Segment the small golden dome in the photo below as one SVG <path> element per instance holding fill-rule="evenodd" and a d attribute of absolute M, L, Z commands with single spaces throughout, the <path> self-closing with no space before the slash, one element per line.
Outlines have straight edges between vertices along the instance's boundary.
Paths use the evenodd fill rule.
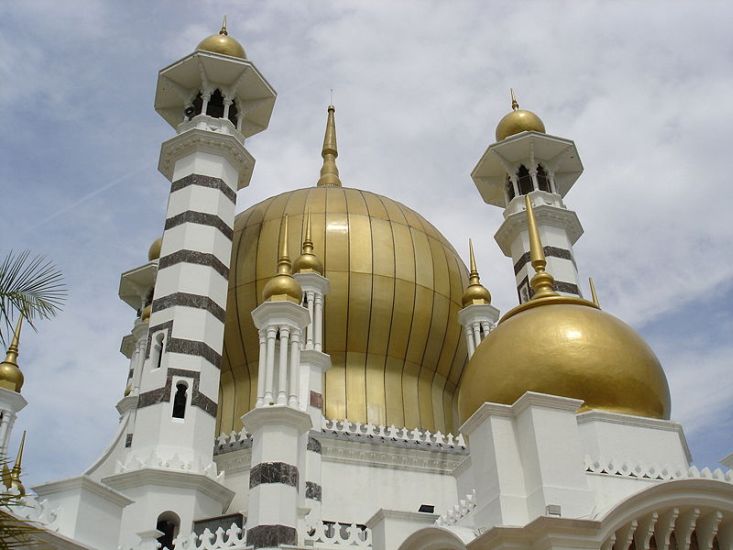
<path fill-rule="evenodd" d="M 491 304 L 491 294 L 480 282 L 479 274 L 477 270 L 472 240 L 469 239 L 470 263 L 469 284 L 462 296 L 462 306 L 466 307 L 473 304 Z"/>
<path fill-rule="evenodd" d="M 148 304 L 148 305 L 144 307 L 141 313 L 140 317 L 142 321 L 145 321 L 149 319 L 152 312 L 152 304 Z"/>
<path fill-rule="evenodd" d="M 226 17 L 225 17 L 221 28 L 218 34 L 211 35 L 200 42 L 195 50 L 204 51 L 221 54 L 242 59 L 246 59 L 246 54 L 242 45 L 235 39 L 228 35 L 226 27 Z"/>
<path fill-rule="evenodd" d="M 308 212 L 307 217 L 306 227 L 302 250 L 302 254 L 297 258 L 293 264 L 293 271 L 296 273 L 314 272 L 323 275 L 323 264 L 317 255 L 313 254 L 313 243 L 311 235 L 311 221 L 310 212 Z"/>
<path fill-rule="evenodd" d="M 302 289 L 298 281 L 293 278 L 292 274 L 291 263 L 287 251 L 288 244 L 287 243 L 287 216 L 284 216 L 282 221 L 280 251 L 280 256 L 277 269 L 277 274 L 266 283 L 263 292 L 263 299 L 266 301 L 289 301 L 297 303 L 301 303 L 302 293 Z"/>
<path fill-rule="evenodd" d="M 663 370 L 653 351 L 633 329 L 615 317 L 602 311 L 596 304 L 579 298 L 559 295 L 552 289 L 555 280 L 544 270 L 546 263 L 529 196 L 526 197 L 532 264 L 536 272 L 532 280 L 533 298 L 509 311 L 478 347 L 467 365 L 459 388 L 458 403 L 459 415 L 464 422 L 485 402 L 512 404 L 527 391 L 531 391 L 584 400 L 582 410 L 597 409 L 631 415 L 669 419 L 670 399 L 668 384 Z"/>
<path fill-rule="evenodd" d="M 546 133 L 544 124 L 538 116 L 530 111 L 519 109 L 519 105 L 512 90 L 512 111 L 503 117 L 497 125 L 495 134 L 497 142 L 502 140 L 510 136 L 526 131 L 533 131 L 542 133 Z"/>
<path fill-rule="evenodd" d="M 23 317 L 21 315 L 18 320 L 10 346 L 8 347 L 5 360 L 0 365 L 0 387 L 19 393 L 24 383 L 24 376 L 17 364 L 17 359 L 19 352 L 19 339 L 22 326 Z"/>
<path fill-rule="evenodd" d="M 159 260 L 160 256 L 162 244 L 162 236 L 153 241 L 149 248 L 148 253 L 148 260 L 150 261 Z"/>

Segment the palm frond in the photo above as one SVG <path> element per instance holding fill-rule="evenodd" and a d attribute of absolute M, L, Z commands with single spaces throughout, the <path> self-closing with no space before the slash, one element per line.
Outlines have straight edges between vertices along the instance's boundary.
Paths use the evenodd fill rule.
<path fill-rule="evenodd" d="M 12 328 L 12 324 L 16 314 L 22 314 L 32 327 L 35 319 L 50 318 L 60 311 L 67 296 L 67 289 L 61 273 L 55 265 L 43 256 L 31 256 L 29 251 L 15 252 L 11 250 L 0 264 L 0 342 L 4 347 Z"/>

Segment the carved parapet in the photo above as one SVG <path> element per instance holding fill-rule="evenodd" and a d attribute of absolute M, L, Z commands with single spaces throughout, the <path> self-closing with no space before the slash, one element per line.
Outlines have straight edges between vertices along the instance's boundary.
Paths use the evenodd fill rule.
<path fill-rule="evenodd" d="M 336 420 L 324 419 L 322 428 L 324 433 L 334 435 L 348 439 L 375 442 L 408 444 L 412 446 L 434 450 L 448 450 L 465 451 L 467 447 L 464 437 L 459 433 L 456 437 L 452 434 L 443 434 L 439 431 L 432 433 L 428 430 L 423 430 L 416 428 L 411 430 L 405 427 L 398 428 L 393 425 L 388 427 L 382 425 L 364 424 L 357 422 L 353 423 L 348 420 Z"/>

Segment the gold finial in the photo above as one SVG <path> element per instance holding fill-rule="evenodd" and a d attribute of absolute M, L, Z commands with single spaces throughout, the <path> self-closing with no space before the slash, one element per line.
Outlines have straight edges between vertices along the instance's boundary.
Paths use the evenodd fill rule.
<path fill-rule="evenodd" d="M 519 109 L 519 105 L 514 92 L 513 88 L 510 88 L 510 93 L 512 102 L 511 105 L 513 111 L 515 111 Z"/>
<path fill-rule="evenodd" d="M 8 347 L 5 359 L 0 365 L 0 387 L 14 391 L 19 393 L 22 387 L 24 381 L 24 377 L 17 363 L 17 358 L 19 354 L 19 340 L 21 332 L 23 319 L 22 313 L 18 319 L 10 346 Z"/>
<path fill-rule="evenodd" d="M 224 15 L 222 25 L 220 30 L 218 34 L 226 36 L 228 35 L 227 26 L 227 17 L 228 16 Z"/>
<path fill-rule="evenodd" d="M 21 466 L 26 435 L 26 431 L 24 431 L 21 440 L 17 456 L 13 467 L 10 473 L 10 488 L 16 488 L 21 496 L 25 495 L 25 489 L 22 483 L 21 478 L 22 469 Z"/>
<path fill-rule="evenodd" d="M 469 257 L 470 261 L 469 284 L 464 293 L 462 299 L 462 303 L 464 307 L 473 304 L 491 304 L 491 294 L 480 282 L 479 274 L 477 269 L 473 245 L 471 239 L 469 239 Z"/>
<path fill-rule="evenodd" d="M 593 278 L 589 276 L 589 282 L 592 300 L 593 303 L 599 308 L 600 308 L 600 303 L 597 294 L 596 289 Z"/>
<path fill-rule="evenodd" d="M 267 282 L 263 291 L 263 297 L 265 301 L 269 300 L 274 301 L 289 301 L 300 303 L 302 295 L 302 289 L 299 284 L 292 276 L 292 265 L 288 253 L 288 217 L 286 214 L 282 220 L 280 234 L 280 247 L 277 271 L 276 275 Z"/>
<path fill-rule="evenodd" d="M 554 290 L 554 278 L 544 270 L 547 263 L 536 222 L 530 196 L 525 194 L 525 202 L 528 221 L 528 229 L 530 244 L 530 252 L 531 264 L 535 271 L 530 284 L 534 292 L 532 299 L 538 299 L 558 295 Z"/>
<path fill-rule="evenodd" d="M 310 272 L 316 272 L 323 275 L 323 266 L 319 258 L 313 253 L 314 247 L 311 235 L 311 213 L 308 209 L 306 220 L 305 235 L 302 246 L 302 254 L 297 258 L 293 264 L 293 270 L 295 273 Z"/>
<path fill-rule="evenodd" d="M 335 122 L 335 106 L 329 105 L 328 110 L 327 123 L 322 152 L 323 164 L 320 173 L 320 177 L 316 186 L 330 186 L 341 187 L 342 185 L 336 163 L 336 158 L 338 157 Z"/>

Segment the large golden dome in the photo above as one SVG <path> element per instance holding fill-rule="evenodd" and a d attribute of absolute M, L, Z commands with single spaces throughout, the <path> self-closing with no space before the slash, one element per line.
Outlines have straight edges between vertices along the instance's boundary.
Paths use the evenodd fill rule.
<path fill-rule="evenodd" d="M 304 236 L 304 218 L 310 211 L 314 252 L 321 259 L 332 289 L 325 299 L 325 352 L 331 355 L 333 367 L 325 374 L 325 414 L 329 418 L 445 430 L 455 429 L 455 390 L 468 356 L 457 318 L 468 269 L 447 241 L 425 218 L 398 202 L 370 192 L 335 186 L 325 186 L 300 189 L 269 198 L 238 215 L 235 223 L 225 331 L 219 412 L 219 431 L 227 432 L 240 427 L 239 418 L 255 404 L 258 353 L 258 337 L 250 313 L 261 302 L 263 288 L 274 272 L 282 217 L 288 215 L 290 256 L 297 255 Z"/>
<path fill-rule="evenodd" d="M 670 397 L 666 377 L 654 352 L 632 328 L 613 316 L 600 310 L 597 304 L 576 297 L 560 296 L 552 290 L 554 279 L 544 269 L 546 264 L 528 195 L 524 200 L 527 206 L 532 260 L 536 273 L 532 280 L 533 298 L 508 312 L 478 347 L 467 366 L 459 389 L 458 406 L 460 418 L 463 423 L 485 402 L 512 404 L 527 391 L 532 391 L 584 400 L 583 409 L 597 409 L 631 415 L 669 419 Z"/>

